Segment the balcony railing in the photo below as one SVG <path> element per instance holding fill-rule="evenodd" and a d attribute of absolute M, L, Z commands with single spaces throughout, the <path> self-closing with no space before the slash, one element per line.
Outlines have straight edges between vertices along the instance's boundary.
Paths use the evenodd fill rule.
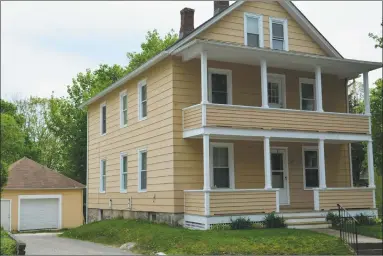
<path fill-rule="evenodd" d="M 248 106 L 213 104 L 206 104 L 206 112 L 205 117 L 202 105 L 201 104 L 183 109 L 183 118 L 184 130 L 189 130 L 204 127 L 221 127 L 243 129 L 254 129 L 275 130 L 296 131 L 339 133 L 369 134 L 369 117 L 365 115 L 344 113 L 322 112 L 286 109 L 266 108 Z"/>

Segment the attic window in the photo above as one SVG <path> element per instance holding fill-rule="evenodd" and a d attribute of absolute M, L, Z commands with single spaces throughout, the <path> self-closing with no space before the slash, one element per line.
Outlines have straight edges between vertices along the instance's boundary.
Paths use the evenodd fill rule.
<path fill-rule="evenodd" d="M 287 19 L 279 19 L 270 17 L 269 23 L 270 29 L 270 47 L 271 49 L 288 51 L 288 34 Z"/>
<path fill-rule="evenodd" d="M 246 46 L 255 47 L 263 47 L 263 25 L 262 27 L 263 21 L 263 17 L 260 15 L 249 13 L 245 13 L 244 16 L 244 43 Z"/>

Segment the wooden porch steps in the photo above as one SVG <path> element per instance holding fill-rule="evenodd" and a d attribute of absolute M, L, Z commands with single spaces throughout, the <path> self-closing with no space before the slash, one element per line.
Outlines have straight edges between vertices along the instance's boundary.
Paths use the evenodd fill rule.
<path fill-rule="evenodd" d="M 329 224 L 324 216 L 313 215 L 309 215 L 301 216 L 298 212 L 296 216 L 292 215 L 286 216 L 284 218 L 288 228 L 298 229 L 302 229 L 323 228 L 327 228 L 331 227 L 331 224 Z"/>

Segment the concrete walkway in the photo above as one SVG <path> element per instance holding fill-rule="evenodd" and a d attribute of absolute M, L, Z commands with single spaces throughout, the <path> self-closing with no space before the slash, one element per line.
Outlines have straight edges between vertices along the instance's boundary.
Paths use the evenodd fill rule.
<path fill-rule="evenodd" d="M 26 255 L 135 255 L 130 252 L 121 250 L 117 248 L 112 247 L 85 241 L 76 240 L 72 239 L 57 237 L 57 233 L 37 233 L 35 234 L 14 234 L 17 238 L 26 243 Z"/>
<path fill-rule="evenodd" d="M 367 244 L 373 243 L 377 243 L 382 244 L 382 240 L 375 238 L 365 236 L 358 234 L 358 243 L 369 243 Z M 310 229 L 313 231 L 320 232 L 318 233 L 323 233 L 334 236 L 339 237 L 340 237 L 340 233 L 339 230 L 329 229 Z"/>

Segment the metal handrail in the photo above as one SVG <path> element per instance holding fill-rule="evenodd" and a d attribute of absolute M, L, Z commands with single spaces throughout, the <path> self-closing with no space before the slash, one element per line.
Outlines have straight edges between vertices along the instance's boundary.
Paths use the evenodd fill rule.
<path fill-rule="evenodd" d="M 346 209 L 339 204 L 337 204 L 338 208 L 339 218 L 340 219 L 339 224 L 340 237 L 344 242 L 348 244 L 354 249 L 356 254 L 358 254 L 358 233 L 357 226 L 359 223 Z M 350 220 L 352 221 L 347 221 Z"/>

